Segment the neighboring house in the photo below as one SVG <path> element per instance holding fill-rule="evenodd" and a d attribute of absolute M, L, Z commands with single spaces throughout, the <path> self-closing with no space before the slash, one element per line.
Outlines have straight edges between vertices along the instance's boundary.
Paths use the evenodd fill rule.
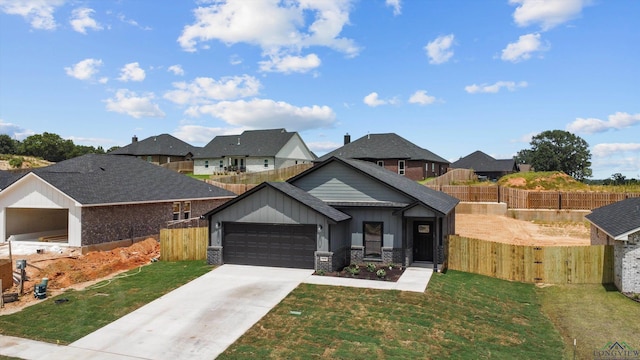
<path fill-rule="evenodd" d="M 235 197 L 233 193 L 135 158 L 122 156 L 89 154 L 11 177 L 1 176 L 3 188 L 0 192 L 0 242 L 13 241 L 55 241 L 73 247 L 82 247 L 127 239 L 127 240 L 154 235 L 171 220 L 197 217 Z"/>
<path fill-rule="evenodd" d="M 271 170 L 312 162 L 316 157 L 308 148 L 297 132 L 288 132 L 284 129 L 272 129 L 270 130 L 257 130 L 245 131 L 239 135 L 217 136 L 210 142 L 202 148 L 200 152 L 194 156 L 194 175 L 207 175 L 226 172 L 255 172 Z"/>
<path fill-rule="evenodd" d="M 431 177 L 436 177 L 446 173 L 449 166 L 448 161 L 432 152 L 414 144 L 394 133 L 385 133 L 383 134 L 369 134 L 357 140 L 352 142 L 349 134 L 345 135 L 343 146 L 319 158 L 318 161 L 323 161 L 333 156 L 360 160 L 372 162 L 391 171 L 416 181 Z"/>
<path fill-rule="evenodd" d="M 614 245 L 614 281 L 617 288 L 622 292 L 640 293 L 640 198 L 629 198 L 612 204 L 595 209 L 585 217 L 591 224 L 591 245 Z"/>
<path fill-rule="evenodd" d="M 505 175 L 518 172 L 519 169 L 515 159 L 496 159 L 480 151 L 476 151 L 452 163 L 450 168 L 472 169 L 478 177 L 494 181 Z"/>
<path fill-rule="evenodd" d="M 433 190 L 370 162 L 332 157 L 283 183 L 265 183 L 205 214 L 209 222 L 210 241 L 208 249 L 208 263 L 213 264 L 227 263 L 308 268 L 327 271 L 338 270 L 350 263 L 377 262 L 400 264 L 407 266 L 419 261 L 432 262 L 435 267 L 445 259 L 448 235 L 455 233 L 455 208 L 459 201 L 444 193 Z"/>
<path fill-rule="evenodd" d="M 191 161 L 194 154 L 201 149 L 191 145 L 183 141 L 168 134 L 161 134 L 156 136 L 152 136 L 143 140 L 139 141 L 135 134 L 132 138 L 132 143 L 125 146 L 109 152 L 109 155 L 122 155 L 133 156 L 158 165 L 180 161 Z"/>

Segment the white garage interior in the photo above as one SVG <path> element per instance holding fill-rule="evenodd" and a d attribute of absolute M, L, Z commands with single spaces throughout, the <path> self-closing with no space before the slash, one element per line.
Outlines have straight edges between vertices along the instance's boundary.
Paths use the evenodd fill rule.
<path fill-rule="evenodd" d="M 10 241 L 21 241 L 50 242 L 68 244 L 68 217 L 69 212 L 68 209 L 13 208 L 7 208 L 5 213 L 6 219 L 6 238 Z"/>

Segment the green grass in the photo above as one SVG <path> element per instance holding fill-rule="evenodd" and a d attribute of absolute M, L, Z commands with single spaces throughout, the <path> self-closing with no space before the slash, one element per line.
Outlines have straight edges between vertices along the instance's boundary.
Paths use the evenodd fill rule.
<path fill-rule="evenodd" d="M 196 175 L 192 173 L 185 173 L 185 175 L 195 179 L 202 180 L 206 180 L 211 179 L 211 175 Z"/>
<path fill-rule="evenodd" d="M 625 342 L 636 350 L 640 350 L 640 304 L 624 296 L 611 286 L 595 285 L 559 285 L 537 289 L 540 296 L 543 310 L 550 318 L 560 332 L 567 347 L 567 358 L 573 358 L 573 342 L 576 338 L 578 359 L 586 359 L 593 358 L 593 351 L 600 349 L 609 342 Z"/>
<path fill-rule="evenodd" d="M 446 274 L 434 274 L 425 294 L 416 293 L 302 284 L 218 358 L 220 359 L 272 358 L 280 359 L 334 358 L 339 359 L 426 359 L 561 359 L 564 349 L 562 339 L 550 320 L 542 313 L 535 287 L 529 284 L 514 283 L 461 272 L 450 271 Z M 302 315 L 293 315 L 290 311 L 300 311 Z"/>
<path fill-rule="evenodd" d="M 204 261 L 187 261 L 183 262 L 158 262 L 124 273 L 131 276 L 121 276 L 102 287 L 97 287 L 107 282 L 100 283 L 92 289 L 84 291 L 68 291 L 60 295 L 24 309 L 20 312 L 0 317 L 0 334 L 14 336 L 55 343 L 68 344 L 104 326 L 182 285 L 210 271 L 212 266 L 206 265 Z M 68 301 L 57 305 L 54 300 L 63 298 L 68 299 Z"/>

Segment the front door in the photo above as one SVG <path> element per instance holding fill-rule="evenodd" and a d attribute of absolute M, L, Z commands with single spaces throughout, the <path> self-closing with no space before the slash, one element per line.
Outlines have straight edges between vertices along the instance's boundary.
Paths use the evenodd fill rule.
<path fill-rule="evenodd" d="M 433 222 L 419 221 L 415 221 L 413 227 L 413 239 L 414 261 L 434 261 L 434 229 Z"/>

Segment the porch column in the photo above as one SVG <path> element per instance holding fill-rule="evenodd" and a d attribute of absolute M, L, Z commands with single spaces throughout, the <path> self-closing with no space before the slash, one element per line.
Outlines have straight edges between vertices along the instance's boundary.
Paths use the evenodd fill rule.
<path fill-rule="evenodd" d="M 440 223 L 439 218 L 437 215 L 434 220 L 434 225 L 435 231 L 433 245 L 433 263 L 434 269 L 433 267 L 434 272 L 438 272 L 438 245 L 439 243 L 441 230 L 440 229 Z"/>

